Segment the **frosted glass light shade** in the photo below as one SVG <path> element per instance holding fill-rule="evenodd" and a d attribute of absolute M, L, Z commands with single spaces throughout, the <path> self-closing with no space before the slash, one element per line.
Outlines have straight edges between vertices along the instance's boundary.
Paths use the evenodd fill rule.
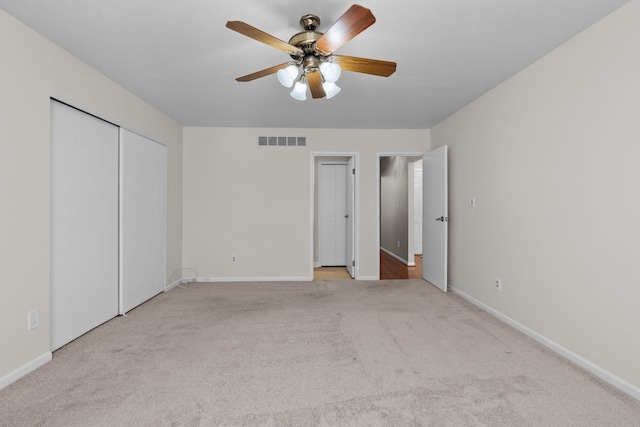
<path fill-rule="evenodd" d="M 339 65 L 335 63 L 329 62 L 324 62 L 320 64 L 320 70 L 324 78 L 324 81 L 330 83 L 335 83 L 339 78 L 341 74 L 341 69 Z"/>
<path fill-rule="evenodd" d="M 295 99 L 303 101 L 306 100 L 306 96 L 307 86 L 306 84 L 299 81 L 297 83 L 296 81 L 294 88 L 291 93 L 291 96 Z"/>
<path fill-rule="evenodd" d="M 326 99 L 329 99 L 336 95 L 340 92 L 341 88 L 336 85 L 335 83 L 329 82 L 324 82 L 323 85 L 324 90 L 326 95 Z"/>
<path fill-rule="evenodd" d="M 278 70 L 276 74 L 279 82 L 285 87 L 292 87 L 294 83 L 298 76 L 298 67 L 294 65 L 290 65 L 285 68 Z"/>

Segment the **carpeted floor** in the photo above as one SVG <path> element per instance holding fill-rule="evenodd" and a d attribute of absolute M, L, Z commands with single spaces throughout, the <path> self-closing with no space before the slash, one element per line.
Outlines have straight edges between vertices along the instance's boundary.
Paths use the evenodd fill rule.
<path fill-rule="evenodd" d="M 124 316 L 104 324 L 57 351 L 50 363 L 0 392 L 0 426 L 254 426 L 640 426 L 640 402 L 611 387 L 451 293 L 444 294 L 421 280 L 370 282 L 332 280 L 300 283 L 243 283 L 193 284 L 162 294 Z"/>

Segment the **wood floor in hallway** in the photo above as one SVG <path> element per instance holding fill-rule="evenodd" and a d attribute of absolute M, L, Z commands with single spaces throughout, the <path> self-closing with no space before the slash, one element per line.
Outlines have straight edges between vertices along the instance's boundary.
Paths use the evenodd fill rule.
<path fill-rule="evenodd" d="M 389 255 L 386 252 L 380 251 L 380 280 L 388 280 L 407 279 L 422 278 L 422 255 L 415 255 L 415 266 L 408 266 Z M 314 269 L 314 280 L 326 280 L 351 279 L 346 267 L 321 267 Z"/>
<path fill-rule="evenodd" d="M 327 280 L 348 279 L 352 279 L 349 273 L 345 267 L 320 267 L 318 268 L 314 268 L 314 280 Z"/>
<path fill-rule="evenodd" d="M 411 279 L 418 278 L 422 278 L 422 255 L 415 255 L 415 266 L 408 266 L 381 250 L 380 253 L 380 280 Z"/>

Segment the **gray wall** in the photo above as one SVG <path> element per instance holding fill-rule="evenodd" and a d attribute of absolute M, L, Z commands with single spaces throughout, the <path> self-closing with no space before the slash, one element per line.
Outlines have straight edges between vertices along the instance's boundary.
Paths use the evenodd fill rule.
<path fill-rule="evenodd" d="M 381 248 L 393 254 L 405 262 L 409 262 L 409 194 L 408 190 L 409 170 L 408 158 L 400 156 L 380 157 L 380 235 L 380 242 Z"/>

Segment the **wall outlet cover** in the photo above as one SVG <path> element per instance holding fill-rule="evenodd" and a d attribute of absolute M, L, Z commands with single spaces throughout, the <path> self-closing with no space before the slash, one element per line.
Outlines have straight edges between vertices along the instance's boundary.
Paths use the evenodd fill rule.
<path fill-rule="evenodd" d="M 28 330 L 31 330 L 40 326 L 40 314 L 39 309 L 35 309 L 29 312 L 28 313 Z"/>

